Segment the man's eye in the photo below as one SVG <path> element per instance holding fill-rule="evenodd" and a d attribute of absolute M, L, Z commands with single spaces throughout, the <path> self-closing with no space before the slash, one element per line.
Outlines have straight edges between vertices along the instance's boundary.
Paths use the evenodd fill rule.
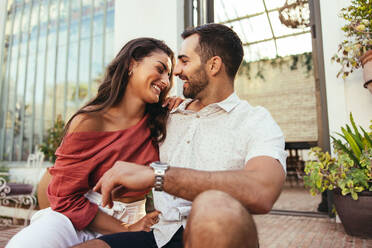
<path fill-rule="evenodd" d="M 164 71 L 164 69 L 159 67 L 157 68 L 159 73 L 162 74 Z"/>

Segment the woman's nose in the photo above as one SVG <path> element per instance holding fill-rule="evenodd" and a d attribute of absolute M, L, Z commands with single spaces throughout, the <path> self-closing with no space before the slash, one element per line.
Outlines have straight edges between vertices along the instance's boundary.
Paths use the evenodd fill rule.
<path fill-rule="evenodd" d="M 161 78 L 161 82 L 164 86 L 165 88 L 169 86 L 170 82 L 169 76 L 167 75 L 166 75 Z"/>

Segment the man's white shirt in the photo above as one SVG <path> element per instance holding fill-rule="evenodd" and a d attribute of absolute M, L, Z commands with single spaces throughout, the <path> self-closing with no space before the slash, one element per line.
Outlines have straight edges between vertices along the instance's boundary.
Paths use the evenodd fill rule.
<path fill-rule="evenodd" d="M 286 158 L 287 154 L 284 149 L 285 143 L 283 133 L 265 108 L 261 107 L 253 107 L 246 101 L 242 100 L 234 93 L 219 103 L 211 104 L 196 112 L 185 109 L 192 100 L 188 99 L 171 112 L 167 125 L 167 135 L 165 140 L 160 146 L 160 161 L 168 164 L 172 167 L 180 167 L 207 171 L 240 170 L 244 168 L 247 161 L 254 157 L 261 156 L 269 156 L 278 160 L 286 171 Z M 185 227 L 187 218 L 190 211 L 192 203 L 181 198 L 170 195 L 164 192 L 153 191 L 155 208 L 162 212 L 159 223 L 154 226 L 154 235 L 158 246 L 162 247 L 168 242 L 181 226 Z"/>

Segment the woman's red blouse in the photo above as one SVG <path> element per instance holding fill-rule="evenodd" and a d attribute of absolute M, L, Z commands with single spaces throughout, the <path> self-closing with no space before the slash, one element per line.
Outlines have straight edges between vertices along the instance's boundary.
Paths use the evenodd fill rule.
<path fill-rule="evenodd" d="M 147 165 L 152 162 L 159 161 L 158 148 L 153 145 L 151 140 L 149 128 L 147 126 L 147 117 L 144 117 L 141 121 L 134 126 L 124 130 L 103 132 L 80 132 L 70 133 L 65 136 L 62 143 L 56 152 L 57 159 L 53 167 L 49 169 L 52 179 L 48 187 L 48 197 L 52 209 L 67 216 L 78 230 L 84 229 L 94 218 L 98 210 L 98 206 L 83 196 L 91 189 L 92 189 L 104 173 L 113 166 L 116 161 L 124 161 Z M 122 196 L 136 196 L 143 195 L 147 192 L 129 192 Z"/>

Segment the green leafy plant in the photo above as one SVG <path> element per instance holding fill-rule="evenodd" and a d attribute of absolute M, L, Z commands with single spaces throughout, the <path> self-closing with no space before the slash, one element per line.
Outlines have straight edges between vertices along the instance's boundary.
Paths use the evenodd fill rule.
<path fill-rule="evenodd" d="M 341 74 L 344 79 L 356 69 L 361 68 L 361 62 L 359 59 L 362 55 L 372 48 L 372 1 L 368 0 L 352 0 L 349 7 L 341 9 L 340 17 L 344 19 L 346 23 L 342 28 L 345 34 L 345 39 L 339 44 L 338 53 L 332 57 L 332 61 L 336 61 L 337 63 L 341 64 L 341 68 L 337 75 L 338 78 Z"/>
<path fill-rule="evenodd" d="M 9 174 L 8 176 L 9 168 L 7 166 L 3 165 L 0 164 L 0 177 L 4 178 L 5 181 L 9 181 Z"/>
<path fill-rule="evenodd" d="M 40 150 L 44 153 L 45 157 L 45 159 L 53 163 L 54 163 L 56 159 L 55 152 L 58 147 L 59 146 L 63 136 L 64 132 L 64 126 L 65 124 L 60 115 L 58 115 L 56 120 L 52 127 L 47 130 L 47 135 L 44 140 L 44 143 L 40 145 Z"/>
<path fill-rule="evenodd" d="M 327 152 L 324 153 L 319 147 L 312 148 L 309 154 L 314 156 L 318 159 L 315 161 L 308 161 L 305 165 L 305 174 L 304 178 L 305 186 L 310 189 L 310 193 L 314 195 L 322 192 L 326 190 L 341 189 L 342 195 L 351 194 L 352 198 L 358 200 L 358 193 L 367 190 L 372 191 L 372 173 L 371 169 L 372 161 L 372 133 L 368 133 L 361 127 L 357 127 L 354 121 L 352 114 L 350 114 L 350 119 L 352 128 L 348 125 L 341 127 L 342 133 L 337 133 L 340 139 L 332 137 L 334 147 L 337 158 L 332 156 Z M 369 128 L 372 130 L 372 126 Z"/>
<path fill-rule="evenodd" d="M 238 73 L 241 75 L 243 74 L 250 80 L 252 79 L 252 75 L 251 70 L 255 65 L 256 71 L 255 75 L 253 75 L 255 79 L 261 79 L 265 82 L 265 69 L 269 68 L 269 64 L 271 68 L 275 68 L 279 67 L 281 70 L 284 65 L 290 68 L 291 71 L 300 69 L 305 68 L 306 70 L 306 75 L 309 76 L 313 68 L 312 54 L 311 52 L 307 52 L 302 54 L 290 55 L 289 58 L 285 57 L 278 56 L 272 59 L 264 58 L 260 60 L 248 62 L 244 60 L 243 61 L 240 68 Z"/>

